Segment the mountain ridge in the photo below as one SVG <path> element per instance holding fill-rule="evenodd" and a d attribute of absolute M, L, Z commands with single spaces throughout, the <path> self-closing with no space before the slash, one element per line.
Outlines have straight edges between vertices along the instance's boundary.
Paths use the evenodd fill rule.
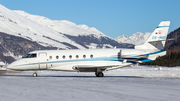
<path fill-rule="evenodd" d="M 10 57 L 16 59 L 24 55 L 29 52 L 34 50 L 38 50 L 39 48 L 38 47 L 41 47 L 40 49 L 79 49 L 100 48 L 115 48 L 113 47 L 122 48 L 126 48 L 130 46 L 132 46 L 132 44 L 119 43 L 112 38 L 104 34 L 95 28 L 93 27 L 88 27 L 88 26 L 84 24 L 80 25 L 76 25 L 75 23 L 65 20 L 52 20 L 42 16 L 29 14 L 23 11 L 15 10 L 11 10 L 7 8 L 2 5 L 0 5 L 0 33 L 5 33 L 1 35 L 6 35 L 6 37 L 11 39 L 15 39 L 11 41 L 1 37 L 1 41 L 5 41 L 8 43 L 5 43 L 1 42 L 1 47 L 0 58 L 4 58 L 2 60 L 6 57 Z M 19 40 L 17 38 L 21 39 L 20 43 L 21 42 L 24 42 L 29 45 L 30 45 L 29 49 L 24 49 L 22 48 L 27 46 L 25 44 L 21 44 L 15 41 Z M 19 50 L 16 50 L 14 46 L 18 46 L 21 51 L 19 54 Z M 11 61 L 6 60 L 3 60 L 9 63 L 13 61 Z M 39 46 L 34 49 L 33 46 L 34 46 Z"/>
<path fill-rule="evenodd" d="M 140 45 L 144 43 L 150 35 L 152 33 L 147 32 L 145 33 L 137 32 L 132 35 L 131 36 L 121 35 L 114 39 L 118 42 L 121 43 L 127 43 L 136 45 Z"/>
<path fill-rule="evenodd" d="M 71 39 L 67 38 L 66 35 L 75 36 L 88 36 L 92 37 L 92 36 L 100 40 L 103 36 L 105 39 L 109 39 L 113 41 L 114 41 L 114 39 L 104 34 L 95 28 L 93 27 L 88 27 L 88 26 L 84 24 L 80 25 L 76 25 L 75 23 L 65 20 L 52 20 L 42 16 L 29 14 L 23 11 L 17 10 L 10 10 L 5 7 L 1 5 L 0 8 L 0 19 L 1 23 L 0 24 L 5 26 L 0 26 L 0 31 L 3 32 L 7 33 L 11 35 L 19 36 L 32 41 L 35 41 L 44 46 L 47 46 L 60 47 L 64 49 L 69 49 L 73 48 L 66 44 L 62 44 L 65 43 L 67 43 L 72 45 L 78 48 L 79 49 L 83 49 L 87 48 L 85 44 L 83 45 L 81 45 L 77 43 Z M 112 43 L 111 45 L 111 48 L 115 47 Z M 123 46 L 120 42 L 119 47 Z M 48 36 L 48 38 L 46 37 L 43 36 Z M 100 43 L 96 43 L 94 44 L 98 44 Z M 59 41 L 54 41 L 57 40 Z"/>

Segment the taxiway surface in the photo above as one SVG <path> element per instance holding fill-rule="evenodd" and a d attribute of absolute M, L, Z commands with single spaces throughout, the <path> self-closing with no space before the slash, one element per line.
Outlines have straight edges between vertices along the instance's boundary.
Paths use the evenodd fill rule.
<path fill-rule="evenodd" d="M 180 78 L 173 77 L 167 78 L 169 77 L 147 77 L 125 76 L 109 76 L 101 78 L 98 78 L 94 76 L 48 76 L 32 77 L 28 75 L 15 75 L 13 76 L 1 76 L 0 90 L 1 94 L 0 95 L 1 101 L 33 101 L 31 100 L 45 101 L 49 100 L 54 101 L 61 101 L 59 100 L 68 101 L 80 101 L 84 100 L 89 101 L 102 101 L 106 100 L 119 101 L 119 100 L 124 101 L 161 101 L 176 101 L 180 100 L 180 95 L 179 97 L 180 89 Z"/>
<path fill-rule="evenodd" d="M 84 101 L 82 100 L 89 101 L 102 101 L 106 100 L 117 101 L 180 101 L 180 68 L 160 68 L 138 67 L 127 67 L 129 68 L 124 68 L 117 70 L 105 72 L 105 77 L 101 78 L 96 77 L 93 73 L 79 73 L 73 72 L 39 71 L 38 73 L 38 77 L 32 77 L 32 71 L 23 72 L 7 73 L 0 77 L 0 101 L 34 101 L 32 100 L 40 101 Z"/>

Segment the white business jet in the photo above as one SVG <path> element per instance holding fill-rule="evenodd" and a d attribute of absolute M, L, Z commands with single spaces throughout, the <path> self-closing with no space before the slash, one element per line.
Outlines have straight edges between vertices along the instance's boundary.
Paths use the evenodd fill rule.
<path fill-rule="evenodd" d="M 141 63 L 150 61 L 155 60 L 158 56 L 163 56 L 167 53 L 164 49 L 166 39 L 170 23 L 170 21 L 162 21 L 154 31 L 143 45 L 135 46 L 135 49 L 113 48 L 115 49 L 88 49 L 78 50 L 80 49 L 72 50 L 44 50 L 34 51 L 27 54 L 20 59 L 10 64 L 7 68 L 9 69 L 23 71 L 34 71 L 33 76 L 37 76 L 37 72 L 35 71 L 41 70 L 47 70 L 66 71 L 87 72 L 95 72 L 96 77 L 102 77 L 104 76 L 103 71 L 111 70 L 123 67 L 137 63 Z"/>

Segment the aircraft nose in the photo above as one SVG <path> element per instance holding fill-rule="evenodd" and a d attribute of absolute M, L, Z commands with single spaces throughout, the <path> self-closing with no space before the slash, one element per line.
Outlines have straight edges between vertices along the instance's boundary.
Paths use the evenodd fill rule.
<path fill-rule="evenodd" d="M 13 65 L 11 64 L 7 66 L 7 69 L 12 69 L 13 67 Z"/>
<path fill-rule="evenodd" d="M 15 63 L 14 62 L 10 64 L 7 66 L 7 69 L 15 69 Z"/>

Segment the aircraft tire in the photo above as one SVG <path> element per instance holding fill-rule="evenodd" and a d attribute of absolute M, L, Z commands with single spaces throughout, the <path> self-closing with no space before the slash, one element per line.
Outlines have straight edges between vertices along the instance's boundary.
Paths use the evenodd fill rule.
<path fill-rule="evenodd" d="M 98 77 L 98 73 L 96 71 L 95 73 L 96 77 Z"/>
<path fill-rule="evenodd" d="M 99 74 L 98 72 L 96 76 L 99 77 L 103 77 L 105 75 L 101 72 L 99 72 Z"/>
<path fill-rule="evenodd" d="M 33 77 L 37 77 L 37 73 L 33 73 Z"/>

